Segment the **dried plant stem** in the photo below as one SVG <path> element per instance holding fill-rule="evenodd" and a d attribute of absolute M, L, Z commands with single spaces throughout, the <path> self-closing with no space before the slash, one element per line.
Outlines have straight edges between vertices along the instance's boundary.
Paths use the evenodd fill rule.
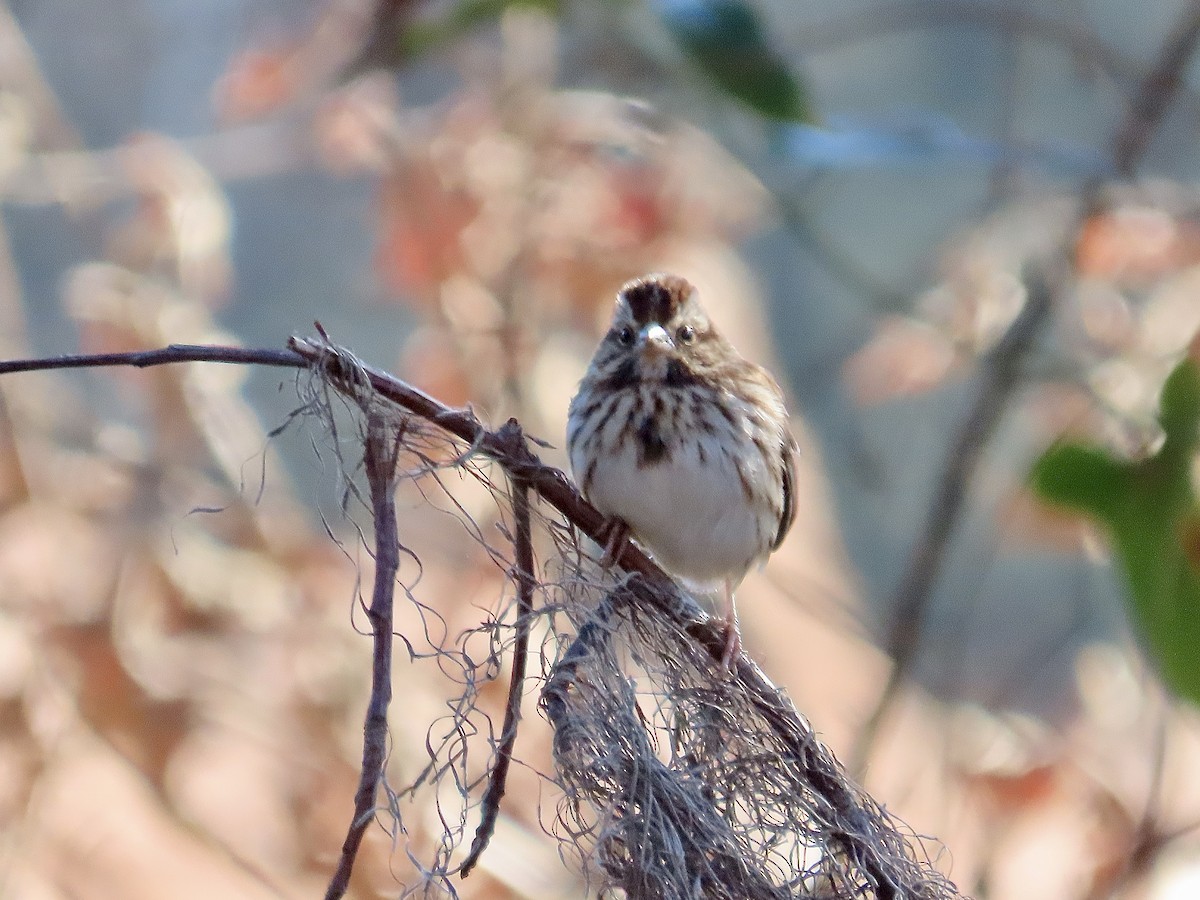
<path fill-rule="evenodd" d="M 460 875 L 465 879 L 474 867 L 493 835 L 506 785 L 518 728 L 521 701 L 528 656 L 529 626 L 533 609 L 533 597 L 537 582 L 535 576 L 528 485 L 522 477 L 514 475 L 511 479 L 514 525 L 515 580 L 517 584 L 517 612 L 510 683 L 504 722 L 489 783 L 481 802 L 481 819 L 468 854 L 461 866 Z M 520 427 L 515 419 L 510 419 L 498 434 L 512 442 L 514 455 L 526 447 Z"/>
<path fill-rule="evenodd" d="M 372 684 L 364 725 L 363 751 L 359 784 L 355 795 L 353 815 L 337 866 L 325 894 L 326 900 L 335 900 L 344 896 L 348 888 L 358 850 L 367 827 L 374 818 L 377 790 L 383 778 L 387 744 L 388 707 L 391 699 L 394 593 L 395 578 L 399 567 L 399 545 L 394 496 L 396 463 L 403 431 L 376 411 L 368 409 L 367 436 L 364 460 L 373 509 L 376 567 L 371 603 L 366 612 L 373 638 Z"/>

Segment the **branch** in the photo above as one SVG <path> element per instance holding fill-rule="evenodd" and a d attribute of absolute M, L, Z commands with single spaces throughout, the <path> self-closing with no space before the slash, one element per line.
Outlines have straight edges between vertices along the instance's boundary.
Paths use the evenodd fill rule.
<path fill-rule="evenodd" d="M 367 827 L 374 818 L 376 793 L 383 778 L 387 747 L 388 706 L 391 698 L 391 673 L 393 638 L 394 584 L 399 565 L 399 546 L 394 495 L 394 473 L 404 430 L 403 424 L 393 430 L 377 411 L 366 410 L 368 417 L 364 463 L 372 501 L 375 538 L 376 567 L 371 605 L 367 610 L 373 639 L 372 686 L 364 724 L 363 755 L 353 814 L 338 864 L 325 895 L 326 900 L 338 900 L 346 894 L 359 847 Z"/>
<path fill-rule="evenodd" d="M 965 508 L 968 490 L 983 455 L 1021 375 L 1022 364 L 1051 312 L 1066 276 L 1065 265 L 1061 265 L 1051 281 L 1033 272 L 1028 279 L 1026 304 L 1008 330 L 981 362 L 981 374 L 975 397 L 952 442 L 927 513 L 927 520 L 891 603 L 892 624 L 883 646 L 893 660 L 891 672 L 874 710 L 866 722 L 851 761 L 851 771 L 862 772 L 883 719 L 915 661 L 933 588 L 941 571 L 950 542 Z"/>
<path fill-rule="evenodd" d="M 465 442 L 472 450 L 499 462 L 508 473 L 525 479 L 536 494 L 565 516 L 567 520 L 586 536 L 597 542 L 604 542 L 606 518 L 583 498 L 562 471 L 543 463 L 526 447 L 517 453 L 506 435 L 486 429 L 469 409 L 452 408 L 388 373 L 360 362 L 347 352 L 323 341 L 293 337 L 289 342 L 290 348 L 345 389 L 351 389 L 363 378 L 370 390 L 434 424 Z M 674 593 L 674 582 L 635 545 L 627 540 L 618 550 L 614 560 L 624 571 L 637 573 L 659 590 Z"/>
<path fill-rule="evenodd" d="M 289 350 L 251 349 L 226 346 L 173 344 L 156 350 L 98 354 L 64 355 L 55 357 L 21 360 L 0 360 L 0 375 L 24 372 L 62 369 L 128 366 L 139 368 L 188 362 L 203 362 L 260 365 L 279 367 L 304 368 L 309 364 L 305 357 Z"/>
<path fill-rule="evenodd" d="M 515 529 L 513 538 L 515 551 L 515 578 L 518 585 L 516 631 L 508 697 L 500 742 L 496 752 L 496 763 L 491 773 L 488 787 L 481 801 L 482 816 L 469 852 L 460 869 L 461 878 L 466 878 L 490 842 L 500 810 L 499 804 L 506 790 L 507 774 L 511 764 L 520 715 L 520 707 L 527 663 L 530 619 L 533 611 L 533 596 L 536 584 L 532 543 L 532 533 L 527 482 L 522 477 L 514 476 L 511 480 Z M 517 419 L 510 418 L 498 434 L 511 441 L 514 455 L 529 451 Z"/>

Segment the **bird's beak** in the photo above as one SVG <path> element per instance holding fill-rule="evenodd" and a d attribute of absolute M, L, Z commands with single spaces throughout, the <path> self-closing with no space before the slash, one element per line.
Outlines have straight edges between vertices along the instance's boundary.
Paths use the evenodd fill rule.
<path fill-rule="evenodd" d="M 638 335 L 638 348 L 645 354 L 666 354 L 674 349 L 674 344 L 668 332 L 660 325 L 656 323 L 652 323 L 645 326 Z"/>

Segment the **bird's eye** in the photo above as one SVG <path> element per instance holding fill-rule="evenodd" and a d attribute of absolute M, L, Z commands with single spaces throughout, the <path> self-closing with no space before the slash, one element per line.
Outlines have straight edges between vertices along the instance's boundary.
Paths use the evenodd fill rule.
<path fill-rule="evenodd" d="M 626 324 L 625 326 L 621 327 L 617 333 L 617 340 L 621 345 L 626 346 L 632 344 L 634 337 L 634 331 L 632 327 Z"/>
<path fill-rule="evenodd" d="M 681 325 L 677 330 L 676 334 L 679 342 L 683 344 L 689 344 L 693 343 L 696 337 L 695 329 L 689 325 Z"/>

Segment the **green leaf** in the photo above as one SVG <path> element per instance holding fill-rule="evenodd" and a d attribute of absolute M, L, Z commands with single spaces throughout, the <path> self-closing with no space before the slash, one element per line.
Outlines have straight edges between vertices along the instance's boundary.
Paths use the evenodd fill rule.
<path fill-rule="evenodd" d="M 1169 439 L 1174 436 L 1185 442 L 1184 452 L 1194 449 L 1200 440 L 1197 436 L 1197 430 L 1200 426 L 1200 366 L 1193 359 L 1178 366 L 1167 379 L 1162 392 L 1160 420 Z"/>
<path fill-rule="evenodd" d="M 703 73 L 728 94 L 745 103 L 765 117 L 782 121 L 812 123 L 813 119 L 806 91 L 784 61 L 770 46 L 758 17 L 753 8 L 742 0 L 658 0 L 655 7 L 674 38 Z"/>
<path fill-rule="evenodd" d="M 1105 519 L 1127 488 L 1127 474 L 1122 464 L 1116 461 L 1103 449 L 1067 444 L 1062 444 L 1049 449 L 1035 466 L 1032 477 L 1034 489 L 1046 500 L 1087 513 L 1095 518 Z"/>
<path fill-rule="evenodd" d="M 1166 438 L 1156 454 L 1141 461 L 1121 461 L 1099 448 L 1066 443 L 1049 449 L 1034 467 L 1031 481 L 1035 490 L 1048 501 L 1081 511 L 1107 526 L 1130 589 L 1130 613 L 1154 662 L 1170 689 L 1200 705 L 1200 507 L 1190 475 L 1200 441 L 1200 364 L 1187 358 L 1169 375 L 1162 392 L 1159 417 Z"/>

